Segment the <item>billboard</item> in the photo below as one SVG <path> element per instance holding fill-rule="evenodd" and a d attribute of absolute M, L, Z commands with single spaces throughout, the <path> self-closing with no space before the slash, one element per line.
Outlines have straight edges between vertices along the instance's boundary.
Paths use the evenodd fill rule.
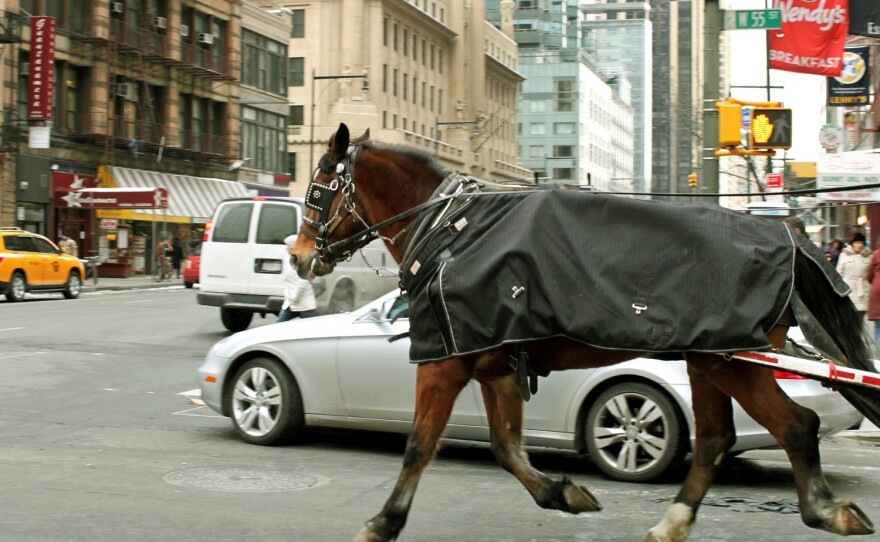
<path fill-rule="evenodd" d="M 53 87 L 55 66 L 55 54 L 56 22 L 53 17 L 32 17 L 30 20 L 31 36 L 29 58 L 30 67 L 28 77 L 27 116 L 28 120 L 52 120 L 54 93 Z"/>
<path fill-rule="evenodd" d="M 776 5 L 782 12 L 782 26 L 780 30 L 770 30 L 768 36 L 770 68 L 789 71 L 830 76 L 840 76 L 843 67 L 842 62 L 848 27 L 848 0 L 777 0 Z"/>
<path fill-rule="evenodd" d="M 866 106 L 870 104 L 871 79 L 870 74 L 870 46 L 848 46 L 844 52 L 842 73 L 836 77 L 829 77 L 827 83 L 827 105 L 852 107 L 859 106 Z"/>

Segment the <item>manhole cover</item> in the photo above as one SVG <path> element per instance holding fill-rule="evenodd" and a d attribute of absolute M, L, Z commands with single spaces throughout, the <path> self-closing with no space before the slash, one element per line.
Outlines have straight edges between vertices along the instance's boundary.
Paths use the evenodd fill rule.
<path fill-rule="evenodd" d="M 273 492 L 290 491 L 313 488 L 329 483 L 329 479 L 319 475 L 312 475 L 294 471 L 264 469 L 224 467 L 207 467 L 186 469 L 172 472 L 165 475 L 164 480 L 173 485 L 192 487 L 213 491 L 250 492 Z"/>

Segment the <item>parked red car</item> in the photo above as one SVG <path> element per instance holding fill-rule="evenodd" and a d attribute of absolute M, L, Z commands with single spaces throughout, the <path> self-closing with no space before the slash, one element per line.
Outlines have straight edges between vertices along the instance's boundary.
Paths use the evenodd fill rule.
<path fill-rule="evenodd" d="M 191 250 L 189 258 L 185 262 L 182 274 L 183 281 L 186 288 L 191 288 L 199 282 L 200 264 L 200 258 L 201 244 L 194 246 Z"/>

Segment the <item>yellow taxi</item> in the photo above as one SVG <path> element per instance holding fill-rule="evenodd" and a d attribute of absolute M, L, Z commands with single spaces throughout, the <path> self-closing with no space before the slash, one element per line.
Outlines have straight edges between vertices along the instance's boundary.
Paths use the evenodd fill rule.
<path fill-rule="evenodd" d="M 61 249 L 46 237 L 14 227 L 0 227 L 0 294 L 5 294 L 9 302 L 16 302 L 24 299 L 26 292 L 60 292 L 68 299 L 77 298 L 81 292 L 85 271 L 83 263 L 76 257 L 62 253 Z"/>

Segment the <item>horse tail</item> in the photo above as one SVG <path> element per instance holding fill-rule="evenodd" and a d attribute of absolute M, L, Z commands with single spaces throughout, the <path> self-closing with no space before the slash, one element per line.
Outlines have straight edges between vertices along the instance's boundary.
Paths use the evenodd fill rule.
<path fill-rule="evenodd" d="M 873 358 L 873 340 L 866 329 L 863 316 L 857 310 L 848 295 L 841 297 L 831 285 L 822 268 L 796 248 L 795 277 L 795 287 L 801 299 L 819 323 L 846 357 L 841 363 L 852 368 L 867 371 L 876 371 Z M 839 390 L 846 400 L 850 403 L 874 424 L 880 426 L 880 390 L 846 385 Z"/>

